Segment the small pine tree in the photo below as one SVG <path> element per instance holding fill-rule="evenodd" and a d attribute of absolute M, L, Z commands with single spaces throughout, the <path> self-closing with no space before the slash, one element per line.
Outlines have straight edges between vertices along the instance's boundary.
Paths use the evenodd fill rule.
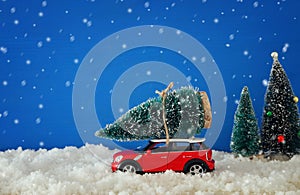
<path fill-rule="evenodd" d="M 236 111 L 234 117 L 234 123 L 230 146 L 232 151 L 237 154 L 241 154 L 243 156 L 251 156 L 257 154 L 259 151 L 259 142 L 258 125 L 257 121 L 250 96 L 250 94 L 247 87 L 245 86 L 242 91 L 239 103 Z"/>
<path fill-rule="evenodd" d="M 298 99 L 294 94 L 291 85 L 287 76 L 278 59 L 278 55 L 275 51 L 270 55 L 272 55 L 274 61 L 273 62 L 268 85 L 265 96 L 265 104 L 263 113 L 262 124 L 262 148 L 266 155 L 273 154 L 283 154 L 289 156 L 293 156 L 297 152 L 297 148 L 299 148 L 300 139 L 298 135 L 300 130 L 299 123 L 299 118 L 298 109 L 297 105 Z"/>
<path fill-rule="evenodd" d="M 112 124 L 106 126 L 104 129 L 97 131 L 95 135 L 99 137 L 121 140 L 135 140 L 155 138 L 166 138 L 166 132 L 164 126 L 162 107 L 162 98 L 160 97 L 150 99 L 131 109 L 123 115 Z M 191 137 L 200 132 L 203 127 L 205 122 L 204 113 L 204 108 L 202 102 L 202 97 L 200 93 L 194 89 L 187 87 L 178 90 L 174 90 L 166 95 L 165 108 L 166 122 L 169 134 L 170 137 L 185 138 Z"/>

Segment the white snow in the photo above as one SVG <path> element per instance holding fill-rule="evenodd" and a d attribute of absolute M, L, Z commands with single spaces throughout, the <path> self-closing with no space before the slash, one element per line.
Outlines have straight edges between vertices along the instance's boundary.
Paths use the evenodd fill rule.
<path fill-rule="evenodd" d="M 41 41 L 40 40 L 37 44 L 37 47 L 41 48 L 43 46 L 43 42 Z"/>
<path fill-rule="evenodd" d="M 7 48 L 2 46 L 1 45 L 0 50 L 3 54 L 7 53 Z"/>
<path fill-rule="evenodd" d="M 9 83 L 5 80 L 2 82 L 3 86 L 7 86 L 8 84 Z"/>
<path fill-rule="evenodd" d="M 282 52 L 285 53 L 286 53 L 289 47 L 289 44 L 287 43 L 285 43 L 282 49 Z"/>
<path fill-rule="evenodd" d="M 65 83 L 65 87 L 70 87 L 71 85 L 71 81 L 66 81 Z"/>
<path fill-rule="evenodd" d="M 44 105 L 40 103 L 39 105 L 38 103 L 38 108 L 41 109 L 45 108 L 44 107 Z"/>
<path fill-rule="evenodd" d="M 100 145 L 87 145 L 80 148 L 70 147 L 48 150 L 41 149 L 37 151 L 17 149 L 0 152 L 0 194 L 150 194 L 256 194 L 260 194 L 264 193 L 269 194 L 300 194 L 300 156 L 294 156 L 290 161 L 266 161 L 255 158 L 252 160 L 240 157 L 236 158 L 231 154 L 217 151 L 213 151 L 213 156 L 216 161 L 216 169 L 213 173 L 208 173 L 202 176 L 192 176 L 170 171 L 163 173 L 138 175 L 119 172 L 112 173 L 110 167 L 112 156 L 118 150 L 110 150 Z"/>

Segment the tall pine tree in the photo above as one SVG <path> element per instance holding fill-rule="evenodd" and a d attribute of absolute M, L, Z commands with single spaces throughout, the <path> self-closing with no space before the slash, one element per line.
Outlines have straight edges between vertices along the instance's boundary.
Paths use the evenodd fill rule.
<path fill-rule="evenodd" d="M 276 154 L 276 155 L 281 154 L 287 155 L 291 157 L 296 153 L 300 143 L 299 136 L 300 127 L 299 126 L 299 116 L 297 103 L 298 99 L 294 94 L 289 80 L 287 76 L 278 59 L 278 55 L 275 51 L 271 55 L 273 58 L 273 63 L 270 75 L 269 82 L 266 92 L 265 97 L 265 102 L 262 120 L 262 146 L 264 153 L 265 151 L 266 156 Z"/>
<path fill-rule="evenodd" d="M 242 91 L 239 103 L 236 111 L 234 117 L 234 123 L 230 147 L 233 152 L 237 154 L 241 154 L 243 156 L 253 156 L 259 152 L 259 132 L 257 120 L 255 114 L 249 92 L 247 86 L 245 86 Z"/>

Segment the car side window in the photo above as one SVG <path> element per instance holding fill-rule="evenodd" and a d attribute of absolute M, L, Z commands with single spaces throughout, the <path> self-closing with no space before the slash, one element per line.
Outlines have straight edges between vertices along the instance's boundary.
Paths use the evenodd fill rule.
<path fill-rule="evenodd" d="M 191 143 L 191 151 L 196 151 L 202 149 L 201 145 L 198 143 Z"/>
<path fill-rule="evenodd" d="M 170 152 L 185 151 L 189 150 L 189 143 L 185 142 L 172 142 L 174 143 L 170 143 Z"/>

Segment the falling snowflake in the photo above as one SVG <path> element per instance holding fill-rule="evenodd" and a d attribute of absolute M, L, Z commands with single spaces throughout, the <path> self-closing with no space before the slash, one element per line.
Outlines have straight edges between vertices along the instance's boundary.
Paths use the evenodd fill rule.
<path fill-rule="evenodd" d="M 26 86 L 26 80 L 22 80 L 21 82 L 21 86 Z"/>
<path fill-rule="evenodd" d="M 266 86 L 264 87 L 268 86 L 268 80 L 265 79 L 263 80 L 262 81 L 263 86 Z"/>
<path fill-rule="evenodd" d="M 149 8 L 150 4 L 148 1 L 144 3 L 144 7 L 147 8 Z"/>
<path fill-rule="evenodd" d="M 10 10 L 10 14 L 11 12 L 12 14 L 16 12 L 16 8 L 14 7 L 13 6 Z"/>
<path fill-rule="evenodd" d="M 193 77 L 189 76 L 186 78 L 187 82 L 191 82 L 192 78 Z"/>
<path fill-rule="evenodd" d="M 36 124 L 40 124 L 41 122 L 41 118 L 39 117 L 37 118 L 36 118 L 35 122 Z"/>
<path fill-rule="evenodd" d="M 41 109 L 45 108 L 44 107 L 44 105 L 42 104 L 38 104 L 38 108 Z"/>
<path fill-rule="evenodd" d="M 146 70 L 146 75 L 150 76 L 152 73 L 149 69 L 147 72 Z"/>
<path fill-rule="evenodd" d="M 66 81 L 65 83 L 65 87 L 70 87 L 71 86 L 71 82 L 70 81 Z"/>
<path fill-rule="evenodd" d="M 69 37 L 70 42 L 74 42 L 75 40 L 75 36 L 71 34 L 70 35 L 70 39 Z"/>
<path fill-rule="evenodd" d="M 249 53 L 246 49 L 243 53 L 245 56 L 249 55 Z"/>
<path fill-rule="evenodd" d="M 20 120 L 19 122 L 19 119 L 14 119 L 13 123 L 14 121 L 14 124 L 19 124 Z"/>
<path fill-rule="evenodd" d="M 128 13 L 132 13 L 133 9 L 132 11 L 132 8 L 128 8 L 127 11 Z"/>
<path fill-rule="evenodd" d="M 259 2 L 257 1 L 256 0 L 253 4 L 253 7 L 256 8 L 259 6 Z"/>
<path fill-rule="evenodd" d="M 51 38 L 50 37 L 46 37 L 46 42 L 51 42 Z"/>
<path fill-rule="evenodd" d="M 41 41 L 40 40 L 37 44 L 37 47 L 41 48 L 43 46 L 43 42 Z"/>
<path fill-rule="evenodd" d="M 3 117 L 7 117 L 8 115 L 8 111 L 4 111 L 3 113 Z"/>
<path fill-rule="evenodd" d="M 219 23 L 219 19 L 218 18 L 214 18 L 213 22 L 216 24 Z"/>
<path fill-rule="evenodd" d="M 235 35 L 234 34 L 230 34 L 229 36 L 229 40 L 233 40 L 235 37 Z"/>
<path fill-rule="evenodd" d="M 282 49 L 282 52 L 285 53 L 286 53 L 289 46 L 289 44 L 287 43 L 285 43 Z"/>
<path fill-rule="evenodd" d="M 7 49 L 7 48 L 2 46 L 1 48 L 0 46 L 0 51 L 4 54 L 6 54 L 8 50 Z"/>
<path fill-rule="evenodd" d="M 46 7 L 47 5 L 47 1 L 42 1 L 42 7 Z"/>
<path fill-rule="evenodd" d="M 164 29 L 162 28 L 159 29 L 159 34 L 160 34 L 164 33 Z"/>
<path fill-rule="evenodd" d="M 17 25 L 19 24 L 19 20 L 15 19 L 17 20 L 14 20 L 14 24 Z"/>
<path fill-rule="evenodd" d="M 5 80 L 2 82 L 3 86 L 7 86 L 8 84 L 9 83 Z"/>
<path fill-rule="evenodd" d="M 202 56 L 204 57 L 201 57 L 200 61 L 202 62 L 200 63 L 205 63 L 206 61 L 206 57 Z"/>

